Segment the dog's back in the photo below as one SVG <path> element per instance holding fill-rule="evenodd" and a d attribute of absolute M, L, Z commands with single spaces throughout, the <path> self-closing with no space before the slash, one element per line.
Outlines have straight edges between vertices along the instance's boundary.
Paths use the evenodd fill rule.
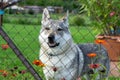
<path fill-rule="evenodd" d="M 86 43 L 88 44 L 79 44 L 78 47 L 82 50 L 84 57 L 84 64 L 83 69 L 81 75 L 83 75 L 87 73 L 87 74 L 91 74 L 94 72 L 90 70 L 92 69 L 89 68 L 89 66 L 91 63 L 91 58 L 87 56 L 87 54 L 92 53 L 93 53 L 97 54 L 97 58 L 93 61 L 93 63 L 102 65 L 104 68 L 100 68 L 100 71 L 105 73 L 104 74 L 103 76 L 106 77 L 108 76 L 109 70 L 110 68 L 109 63 L 109 59 L 106 49 L 100 44 L 101 45 L 90 43 Z"/>

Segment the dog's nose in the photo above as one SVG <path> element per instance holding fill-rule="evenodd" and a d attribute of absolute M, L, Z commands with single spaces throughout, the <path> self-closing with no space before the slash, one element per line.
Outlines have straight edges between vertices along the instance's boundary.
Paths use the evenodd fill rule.
<path fill-rule="evenodd" d="M 54 35 L 49 35 L 48 38 L 49 43 L 54 43 L 54 37 L 55 39 Z"/>

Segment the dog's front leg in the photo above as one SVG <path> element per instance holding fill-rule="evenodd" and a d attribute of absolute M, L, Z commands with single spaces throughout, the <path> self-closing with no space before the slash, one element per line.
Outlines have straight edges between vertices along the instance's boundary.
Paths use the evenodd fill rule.
<path fill-rule="evenodd" d="M 45 75 L 46 80 L 55 80 L 54 77 L 54 72 L 50 69 L 52 68 L 46 67 L 45 68 L 44 66 L 43 71 Z"/>

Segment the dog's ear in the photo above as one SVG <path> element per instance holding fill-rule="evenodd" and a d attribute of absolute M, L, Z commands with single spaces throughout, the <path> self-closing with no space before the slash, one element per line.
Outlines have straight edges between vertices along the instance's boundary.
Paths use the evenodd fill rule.
<path fill-rule="evenodd" d="M 43 11 L 42 18 L 41 24 L 42 22 L 42 24 L 50 19 L 50 17 L 49 12 L 47 8 L 46 7 Z"/>
<path fill-rule="evenodd" d="M 68 9 L 66 14 L 62 19 L 66 27 L 67 26 L 68 28 L 69 24 L 68 19 L 69 13 Z"/>

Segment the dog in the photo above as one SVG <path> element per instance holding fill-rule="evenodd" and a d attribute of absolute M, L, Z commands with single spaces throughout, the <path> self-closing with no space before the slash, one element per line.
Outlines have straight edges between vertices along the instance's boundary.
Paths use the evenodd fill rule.
<path fill-rule="evenodd" d="M 76 80 L 80 77 L 85 76 L 83 77 L 87 80 L 92 80 L 90 75 L 95 73 L 94 69 L 92 69 L 88 66 L 92 63 L 98 63 L 101 65 L 103 65 L 95 69 L 98 73 L 97 78 L 93 80 L 100 80 L 101 80 L 108 77 L 108 75 L 110 67 L 109 62 L 109 58 L 106 49 L 101 45 L 96 44 L 92 43 L 80 44 L 75 44 L 73 41 L 72 37 L 68 28 L 69 28 L 68 17 L 68 10 L 65 16 L 62 19 L 58 20 L 51 19 L 49 12 L 46 7 L 43 11 L 41 23 L 42 25 L 42 27 L 40 31 L 39 40 L 41 48 L 40 49 L 40 53 L 39 58 L 45 65 L 45 67 L 43 67 L 43 71 L 45 75 L 46 80 Z M 95 53 L 97 54 L 97 58 L 96 56 L 95 60 L 91 61 L 91 58 L 87 56 L 90 53 Z"/>

